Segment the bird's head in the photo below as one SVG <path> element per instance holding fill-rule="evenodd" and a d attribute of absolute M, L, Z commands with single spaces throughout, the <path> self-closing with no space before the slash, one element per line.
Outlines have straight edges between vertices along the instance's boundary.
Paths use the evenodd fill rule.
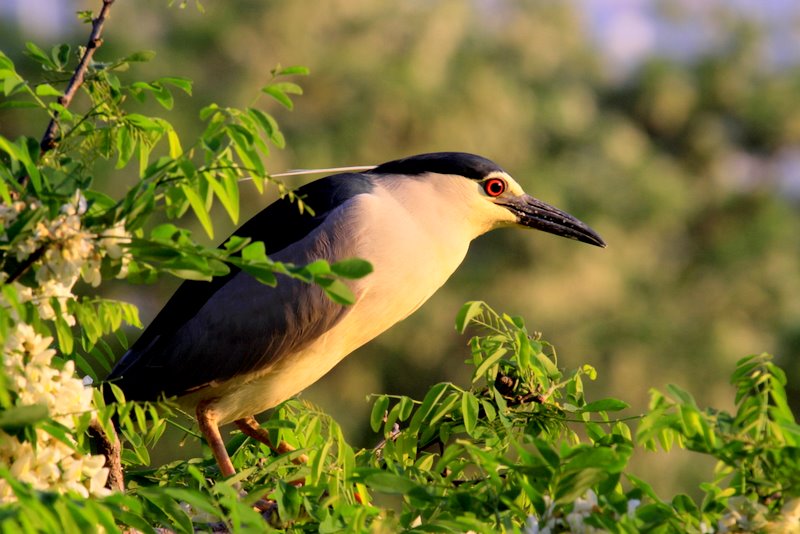
<path fill-rule="evenodd" d="M 480 228 L 477 233 L 504 226 L 520 226 L 539 230 L 601 247 L 607 246 L 601 237 L 587 225 L 573 216 L 526 193 L 514 179 L 494 162 L 480 156 L 458 152 L 440 152 L 414 156 L 385 163 L 369 171 L 372 175 L 409 178 L 419 184 L 409 197 L 412 202 L 418 202 L 421 196 L 434 197 L 437 205 L 443 208 L 462 213 Z"/>

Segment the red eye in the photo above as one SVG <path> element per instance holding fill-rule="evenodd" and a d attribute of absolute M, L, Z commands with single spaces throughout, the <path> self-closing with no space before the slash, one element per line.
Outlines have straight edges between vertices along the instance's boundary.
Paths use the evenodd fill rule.
<path fill-rule="evenodd" d="M 491 178 L 484 183 L 484 189 L 487 195 L 494 197 L 498 197 L 505 191 L 506 187 L 506 183 L 502 179 L 496 178 Z"/>

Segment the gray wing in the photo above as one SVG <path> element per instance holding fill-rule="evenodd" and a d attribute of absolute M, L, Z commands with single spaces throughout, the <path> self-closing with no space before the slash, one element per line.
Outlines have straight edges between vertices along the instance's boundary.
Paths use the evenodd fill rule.
<path fill-rule="evenodd" d="M 348 311 L 347 307 L 332 302 L 317 285 L 305 283 L 280 275 L 276 287 L 266 286 L 244 272 L 237 272 L 204 286 L 199 282 L 185 283 L 130 350 L 122 358 L 107 379 L 120 386 L 129 399 L 147 400 L 183 394 L 211 383 L 225 380 L 261 369 L 289 354 L 299 351 L 340 321 Z M 356 195 L 367 191 L 357 191 L 341 204 L 321 216 L 312 230 L 303 237 L 270 256 L 274 260 L 302 264 L 322 258 L 333 261 L 356 255 L 347 236 L 353 236 L 347 229 L 355 215 Z M 206 291 L 200 298 L 192 292 L 192 287 Z M 261 232 L 281 230 L 261 228 Z M 255 222 L 259 215 L 243 228 Z"/>

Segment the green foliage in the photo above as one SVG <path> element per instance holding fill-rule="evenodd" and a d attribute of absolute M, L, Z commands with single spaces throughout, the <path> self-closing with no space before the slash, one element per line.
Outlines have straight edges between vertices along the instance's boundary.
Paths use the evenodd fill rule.
<path fill-rule="evenodd" d="M 650 411 L 642 420 L 637 430 L 637 440 L 646 447 L 654 449 L 657 443 L 668 450 L 674 442 L 690 450 L 710 455 L 719 460 L 714 482 L 704 488 L 708 496 L 734 491 L 738 495 L 762 503 L 771 501 L 773 497 L 796 493 L 800 483 L 800 430 L 788 405 L 785 392 L 786 378 L 782 370 L 773 364 L 771 355 L 763 354 L 740 359 L 731 380 L 736 390 L 737 411 L 732 414 L 711 409 L 701 410 L 690 394 L 673 385 L 668 387 L 669 397 L 658 391 L 652 391 Z M 703 505 L 707 508 L 721 505 L 707 500 Z"/>
<path fill-rule="evenodd" d="M 238 475 L 222 481 L 211 455 L 152 468 L 149 451 L 171 424 L 194 436 L 169 403 L 127 403 L 119 388 L 109 385 L 116 402 L 108 403 L 96 390 L 89 412 L 57 415 L 48 405 L 26 402 L 8 371 L 0 375 L 0 431 L 42 453 L 43 435 L 87 456 L 91 446 L 86 434 L 92 418 L 110 435 L 115 419 L 123 442 L 126 492 L 88 496 L 22 482 L 21 463 L 0 467 L 0 478 L 13 496 L 0 505 L 0 529 L 4 532 L 119 532 L 132 528 L 147 532 L 161 526 L 179 532 L 219 529 L 256 533 L 270 527 L 286 531 L 390 531 L 479 532 L 562 531 L 596 527 L 612 532 L 706 532 L 713 528 L 748 529 L 787 527 L 799 500 L 800 431 L 786 402 L 786 377 L 767 354 L 741 359 L 733 375 L 736 413 L 700 408 L 690 394 L 672 385 L 665 394 L 653 390 L 650 410 L 640 417 L 612 417 L 629 405 L 618 398 L 586 399 L 584 381 L 598 376 L 589 364 L 565 372 L 552 345 L 527 330 L 522 319 L 495 312 L 482 302 L 468 302 L 457 315 L 456 330 L 478 329 L 469 342 L 470 383 L 465 386 L 445 382 L 433 385 L 422 397 L 375 395 L 369 421 L 379 443 L 370 450 L 350 447 L 337 423 L 312 405 L 294 400 L 279 406 L 262 425 L 276 441 L 285 441 L 297 450 L 278 456 L 239 432 L 227 444 Z M 148 101 L 169 112 L 180 94 L 192 95 L 192 81 L 178 76 L 129 81 L 129 70 L 155 56 L 149 50 L 90 65 L 81 90 L 85 99 L 80 109 L 64 105 L 62 85 L 75 68 L 76 54 L 67 44 L 46 50 L 28 43 L 26 53 L 42 70 L 42 81 L 28 81 L 0 51 L 1 108 L 28 109 L 58 121 L 55 145 L 42 147 L 35 137 L 0 138 L 0 197 L 4 200 L 0 246 L 0 342 L 4 347 L 27 324 L 36 332 L 15 353 L 25 363 L 59 348 L 52 369 L 76 369 L 96 382 L 119 356 L 109 339 L 126 348 L 122 325 L 142 326 L 134 305 L 94 295 L 88 288 L 72 293 L 79 276 L 93 286 L 111 277 L 147 283 L 164 274 L 205 281 L 238 268 L 271 285 L 282 275 L 320 285 L 334 301 L 347 304 L 354 299 L 345 281 L 368 275 L 372 266 L 358 259 L 298 266 L 271 261 L 263 244 L 234 236 L 217 248 L 199 244 L 180 222 L 190 211 L 210 238 L 215 234 L 210 210 L 217 202 L 235 224 L 240 218 L 240 182 L 249 178 L 260 192 L 270 185 L 296 201 L 300 210 L 312 209 L 269 175 L 264 159 L 286 142 L 274 117 L 254 104 L 244 109 L 209 104 L 199 112 L 205 129 L 197 139 L 181 139 L 170 121 L 135 111 Z M 649 484 L 629 473 L 628 462 L 635 448 L 655 449 L 676 445 L 715 459 L 719 464 L 700 504 L 683 494 L 662 501 Z M 309 74 L 304 67 L 276 67 L 260 92 L 289 110 L 302 89 L 286 77 Z M 119 199 L 95 187 L 94 177 L 110 166 L 131 185 Z M 546 132 L 554 149 L 577 131 L 555 119 Z M 652 128 L 675 142 L 675 130 L 653 111 Z M 636 95 L 644 108 L 655 108 L 659 85 Z M 761 144 L 772 140 L 766 126 Z"/>
<path fill-rule="evenodd" d="M 640 419 L 634 440 L 627 419 L 612 419 L 608 413 L 626 407 L 617 399 L 586 400 L 582 380 L 596 375 L 588 366 L 568 373 L 559 370 L 552 346 L 527 331 L 521 318 L 498 314 L 484 304 L 472 302 L 461 308 L 457 329 L 477 328 L 478 334 L 470 339 L 472 382 L 467 389 L 451 383 L 435 384 L 422 399 L 383 395 L 374 396 L 371 423 L 381 436 L 373 449 L 355 449 L 346 442 L 337 423 L 309 403 L 286 401 L 263 424 L 275 442 L 282 440 L 297 448 L 294 452 L 274 457 L 266 447 L 237 432 L 227 445 L 238 474 L 223 482 L 211 457 L 175 462 L 158 468 L 129 471 L 127 501 L 116 496 L 78 505 L 83 523 L 93 514 L 104 514 L 121 525 L 163 525 L 182 533 L 219 526 L 241 533 L 271 527 L 293 532 L 386 530 L 512 532 L 538 525 L 554 532 L 594 527 L 613 532 L 699 532 L 722 523 L 781 528 L 780 508 L 797 498 L 797 425 L 782 405 L 782 375 L 766 355 L 742 359 L 732 377 L 737 388 L 738 415 L 729 416 L 710 410 L 698 418 L 683 414 L 700 413 L 691 396 L 672 386 L 673 400 L 654 391 L 653 409 Z M 699 505 L 683 494 L 664 502 L 649 485 L 626 471 L 634 447 L 650 447 L 654 439 L 673 442 L 719 460 L 716 479 L 703 487 L 707 497 Z M 67 507 L 72 498 L 18 489 L 19 503 L 43 499 Z M 8 514 L 7 526 L 28 522 L 29 509 L 21 505 Z M 725 423 L 712 431 L 697 422 L 714 418 Z M 150 423 L 139 415 L 136 430 L 144 435 Z M 126 455 L 126 465 L 144 465 L 148 462 Z M 252 505 L 269 502 L 269 512 L 257 513 Z M 306 463 L 293 463 L 302 453 L 308 456 Z"/>
<path fill-rule="evenodd" d="M 110 437 L 118 429 L 125 443 L 121 460 L 126 469 L 150 465 L 149 451 L 175 416 L 169 403 L 129 403 L 113 384 L 108 385 L 116 401 L 108 405 L 99 390 L 87 399 L 73 369 L 95 382 L 106 375 L 119 356 L 108 335 L 122 348 L 128 348 L 122 325 L 142 327 L 135 305 L 102 297 L 87 288 L 72 292 L 80 278 L 93 288 L 112 276 L 132 282 L 150 282 L 165 273 L 188 279 L 209 280 L 238 268 L 273 286 L 279 274 L 319 285 L 334 301 L 347 305 L 355 299 L 345 281 L 368 275 L 372 266 L 358 259 L 297 265 L 274 262 L 266 256 L 263 243 L 234 236 L 217 248 L 199 244 L 178 220 L 191 211 L 210 238 L 214 236 L 210 210 L 218 201 L 234 223 L 239 221 L 240 181 L 251 180 L 260 192 L 269 184 L 296 202 L 299 210 L 313 211 L 265 170 L 271 145 L 282 149 L 285 142 L 275 118 L 253 104 L 245 110 L 211 104 L 199 112 L 206 129 L 196 140 L 182 140 L 168 120 L 131 110 L 150 99 L 165 111 L 173 109 L 176 91 L 192 95 L 192 81 L 178 77 L 161 77 L 148 81 L 126 79 L 133 65 L 151 60 L 155 54 L 146 50 L 107 62 L 92 60 L 83 74 L 81 105 L 71 106 L 69 80 L 83 49 L 74 54 L 68 45 L 57 45 L 48 52 L 29 42 L 25 54 L 41 68 L 44 81 L 33 82 L 20 75 L 9 57 L 0 51 L 1 108 L 30 109 L 52 120 L 56 137 L 39 143 L 34 137 L 0 138 L 0 284 L 0 343 L 4 351 L 4 368 L 0 369 L 0 450 L 5 466 L 0 475 L 4 506 L 0 515 L 3 531 L 118 531 L 117 525 L 149 530 L 148 525 L 165 524 L 189 532 L 193 524 L 177 500 L 219 517 L 233 528 L 260 518 L 240 496 L 233 483 L 209 485 L 194 467 L 182 470 L 203 484 L 161 489 L 155 484 L 138 485 L 132 475 L 129 494 L 100 497 L 100 485 L 93 479 L 103 472 L 83 465 L 92 458 L 86 433 L 92 420 Z M 285 78 L 309 73 L 304 67 L 277 67 L 263 92 L 291 108 L 290 95 L 302 94 L 300 87 Z M 134 179 L 126 193 L 117 199 L 94 187 L 94 175 L 109 168 L 103 162 L 111 162 L 122 179 Z M 76 397 L 67 403 L 58 398 L 68 392 Z M 45 465 L 48 454 L 56 465 Z"/>

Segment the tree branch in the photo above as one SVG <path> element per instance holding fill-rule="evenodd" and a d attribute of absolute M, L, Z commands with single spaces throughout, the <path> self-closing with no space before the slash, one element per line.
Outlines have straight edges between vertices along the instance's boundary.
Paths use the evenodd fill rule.
<path fill-rule="evenodd" d="M 91 421 L 89 428 L 89 432 L 90 438 L 98 453 L 102 454 L 106 458 L 106 462 L 105 466 L 109 469 L 109 474 L 106 486 L 113 491 L 124 492 L 124 479 L 121 462 L 121 447 L 119 439 L 112 425 L 110 429 L 113 435 L 109 436 L 96 418 Z"/>
<path fill-rule="evenodd" d="M 20 278 L 30 269 L 33 264 L 41 258 L 44 254 L 48 245 L 47 244 L 43 244 L 26 258 L 10 275 L 3 283 L 6 284 L 10 284 L 16 281 Z"/>
<path fill-rule="evenodd" d="M 90 62 L 96 50 L 102 43 L 101 34 L 111 6 L 115 0 L 103 0 L 103 4 L 98 16 L 92 21 L 92 30 L 84 52 L 74 73 L 68 84 L 64 93 L 57 102 L 65 108 L 69 106 L 77 91 L 83 83 Z M 57 144 L 57 135 L 59 114 L 57 110 L 51 120 L 40 143 L 41 155 L 53 149 Z"/>

